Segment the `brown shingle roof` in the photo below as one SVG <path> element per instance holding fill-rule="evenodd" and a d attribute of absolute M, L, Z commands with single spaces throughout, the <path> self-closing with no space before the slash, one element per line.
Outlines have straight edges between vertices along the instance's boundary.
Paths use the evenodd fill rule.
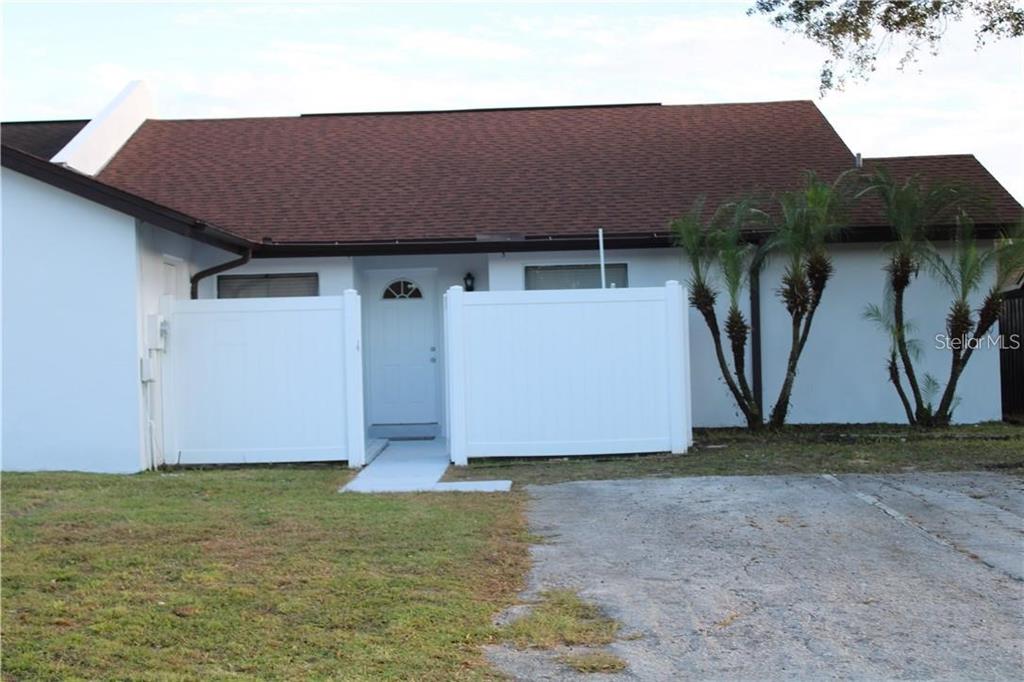
<path fill-rule="evenodd" d="M 679 106 L 637 105 L 235 119 L 146 121 L 96 179 L 260 244 L 340 243 L 344 244 L 474 240 L 482 236 L 591 238 L 599 226 L 610 236 L 665 236 L 668 222 L 705 194 L 709 206 L 754 191 L 764 194 L 796 187 L 807 168 L 828 179 L 853 166 L 853 155 L 812 102 L 791 102 Z M 913 175 L 971 186 L 990 200 L 990 209 L 978 222 L 1007 223 L 1020 218 L 1021 206 L 972 155 L 865 158 L 865 171 L 884 165 L 896 178 Z M 43 158 L 51 158 L 86 121 L 2 124 L 3 143 Z M 876 199 L 860 204 L 853 217 L 865 238 L 884 222 Z"/>
<path fill-rule="evenodd" d="M 953 155 L 944 155 L 864 158 L 864 169 L 869 172 L 877 168 L 884 168 L 895 180 L 904 180 L 912 176 L 919 176 L 925 181 L 959 186 L 971 192 L 981 203 L 970 211 L 978 222 L 1013 223 L 1021 217 L 1022 207 L 992 174 L 971 154 Z M 869 214 L 865 205 L 865 210 L 860 212 L 863 222 L 867 222 Z"/>
<path fill-rule="evenodd" d="M 772 191 L 795 187 L 806 168 L 831 177 L 853 165 L 853 155 L 812 102 L 794 102 L 677 106 L 648 105 L 214 120 L 148 120 L 102 172 L 98 179 L 260 241 L 269 238 L 279 242 L 350 242 L 429 239 L 471 239 L 488 234 L 540 236 L 590 235 L 600 226 L 609 234 L 647 234 L 665 231 L 668 222 L 704 193 L 711 205 L 751 190 Z"/>
<path fill-rule="evenodd" d="M 27 152 L 35 156 L 49 160 L 59 151 L 87 124 L 89 120 L 76 120 L 72 121 L 46 121 L 6 122 L 0 125 L 0 143 Z"/>

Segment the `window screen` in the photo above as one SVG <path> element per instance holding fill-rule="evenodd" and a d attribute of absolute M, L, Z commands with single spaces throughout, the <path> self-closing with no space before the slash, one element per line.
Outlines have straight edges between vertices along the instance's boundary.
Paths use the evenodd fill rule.
<path fill-rule="evenodd" d="M 529 290 L 550 289 L 574 289 L 601 288 L 600 266 L 596 264 L 578 265 L 530 266 L 525 267 L 525 288 Z M 606 283 L 608 287 L 623 288 L 628 286 L 627 264 L 623 263 L 605 265 Z"/>
<path fill-rule="evenodd" d="M 272 297 L 319 296 L 318 273 L 288 274 L 238 275 L 222 275 L 218 277 L 218 298 L 249 298 Z"/>

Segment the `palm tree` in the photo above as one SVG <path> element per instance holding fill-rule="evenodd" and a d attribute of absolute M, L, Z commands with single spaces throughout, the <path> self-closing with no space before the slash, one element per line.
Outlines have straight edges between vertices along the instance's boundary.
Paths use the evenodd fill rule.
<path fill-rule="evenodd" d="M 931 273 L 948 288 L 953 297 L 946 320 L 946 327 L 951 355 L 949 375 L 940 402 L 927 424 L 941 426 L 950 424 L 955 404 L 955 396 L 957 384 L 974 350 L 982 344 L 989 332 L 998 321 L 1002 305 L 1002 291 L 1009 280 L 1024 268 L 1024 227 L 1020 224 L 1008 229 L 987 248 L 979 244 L 972 220 L 962 211 L 957 219 L 956 231 L 948 256 L 930 244 L 924 256 L 925 264 Z M 987 291 L 976 318 L 968 300 L 980 290 L 987 276 L 992 271 L 996 272 L 994 282 Z"/>
<path fill-rule="evenodd" d="M 967 199 L 965 192 L 953 186 L 940 184 L 924 185 L 918 176 L 912 177 L 901 183 L 897 182 L 883 169 L 878 169 L 870 176 L 867 187 L 857 196 L 874 195 L 881 200 L 885 217 L 891 228 L 893 240 L 890 244 L 885 270 L 887 274 L 887 295 L 891 295 L 892 323 L 891 335 L 898 359 L 897 375 L 901 367 L 908 384 L 914 409 L 908 415 L 908 423 L 915 424 L 931 421 L 932 408 L 918 379 L 907 339 L 907 324 L 904 307 L 905 293 L 913 279 L 917 277 L 928 250 L 927 231 L 940 220 L 949 218 L 952 210 Z M 893 384 L 899 393 L 903 393 L 901 379 Z"/>
<path fill-rule="evenodd" d="M 806 174 L 804 187 L 799 190 L 782 194 L 778 200 L 778 216 L 774 234 L 767 243 L 768 251 L 783 258 L 786 263 L 778 292 L 791 318 L 791 341 L 784 379 L 770 417 L 771 426 L 778 428 L 785 424 L 800 357 L 806 344 L 815 314 L 834 269 L 826 244 L 843 229 L 847 211 L 853 198 L 852 187 L 855 171 L 847 171 L 831 183 L 823 182 L 812 171 Z"/>
<path fill-rule="evenodd" d="M 919 340 L 908 337 L 914 330 L 912 323 L 907 321 L 897 325 L 895 317 L 895 303 L 892 289 L 887 285 L 883 305 L 869 304 L 863 314 L 864 318 L 875 323 L 890 339 L 889 351 L 886 368 L 889 380 L 895 388 L 910 424 L 916 423 L 915 409 L 912 405 L 903 386 L 900 365 L 900 343 L 915 361 L 919 359 L 922 352 Z M 925 384 L 935 381 L 927 374 Z M 927 410 L 931 411 L 931 403 L 929 399 Z M 901 335 L 897 335 L 897 329 L 901 330 Z"/>
<path fill-rule="evenodd" d="M 689 302 L 702 316 L 711 334 L 718 363 L 724 380 L 750 428 L 761 428 L 763 420 L 759 403 L 752 392 L 746 375 L 745 356 L 750 327 L 740 307 L 740 296 L 752 266 L 757 260 L 756 246 L 743 240 L 742 232 L 744 225 L 762 219 L 763 215 L 747 200 L 726 204 L 717 209 L 709 221 L 704 220 L 704 200 L 700 199 L 683 215 L 671 222 L 677 244 L 681 246 L 691 265 L 691 276 L 689 280 Z M 719 294 L 719 276 L 730 301 L 726 317 L 725 331 L 730 343 L 732 366 L 727 362 L 722 340 L 722 333 L 715 308 Z"/>

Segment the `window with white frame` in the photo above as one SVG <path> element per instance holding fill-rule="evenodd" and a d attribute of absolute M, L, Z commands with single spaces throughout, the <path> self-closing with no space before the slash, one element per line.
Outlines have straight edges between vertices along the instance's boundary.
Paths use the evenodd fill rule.
<path fill-rule="evenodd" d="M 281 274 L 221 275 L 217 277 L 217 298 L 250 298 L 273 297 L 319 296 L 318 273 L 283 273 Z"/>
<path fill-rule="evenodd" d="M 578 289 L 601 288 L 600 264 L 580 264 L 576 265 L 525 266 L 525 286 L 526 290 L 559 289 Z M 610 288 L 628 288 L 628 278 L 627 263 L 612 263 L 605 266 L 606 286 Z"/>

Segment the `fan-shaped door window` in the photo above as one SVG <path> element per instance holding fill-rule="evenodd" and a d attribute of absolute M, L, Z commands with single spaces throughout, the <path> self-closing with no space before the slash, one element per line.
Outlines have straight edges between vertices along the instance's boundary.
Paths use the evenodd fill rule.
<path fill-rule="evenodd" d="M 382 298 L 386 300 L 391 299 L 422 299 L 422 293 L 419 287 L 413 282 L 406 280 L 397 280 L 390 283 L 385 289 Z"/>

